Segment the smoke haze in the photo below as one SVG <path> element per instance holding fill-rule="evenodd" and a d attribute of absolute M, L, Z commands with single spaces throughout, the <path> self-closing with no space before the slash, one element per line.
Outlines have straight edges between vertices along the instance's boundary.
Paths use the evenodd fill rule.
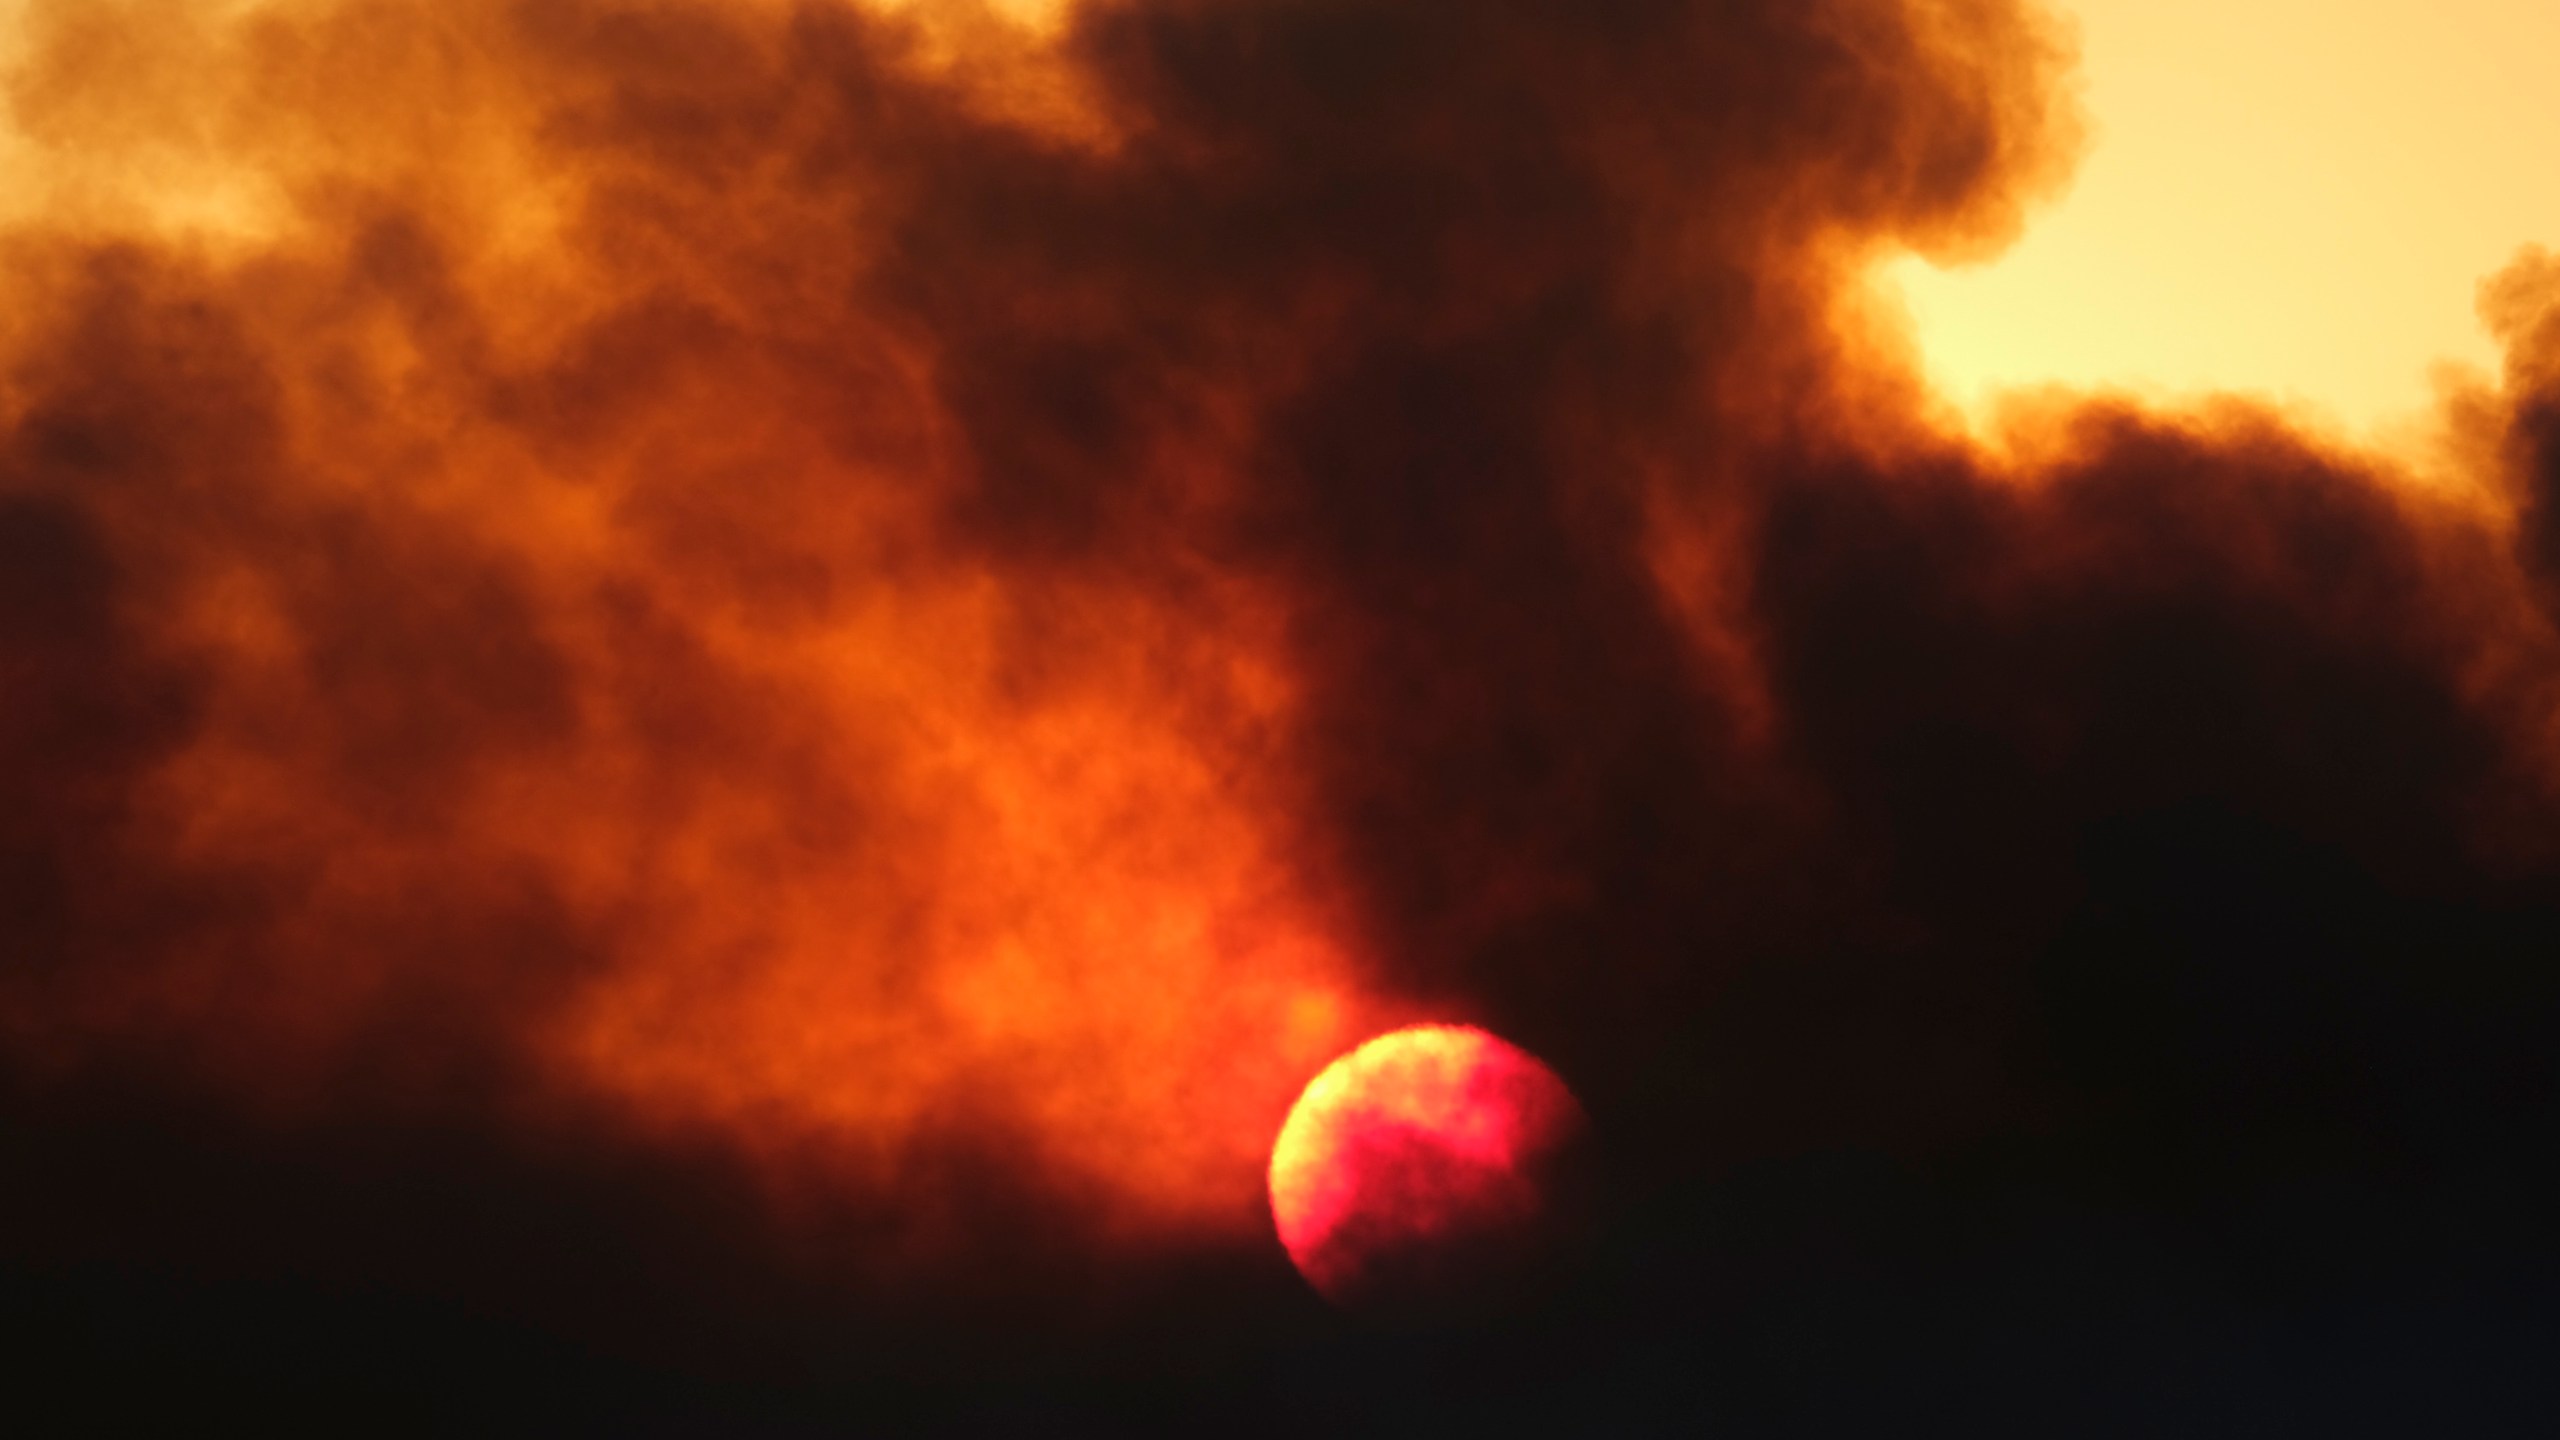
<path fill-rule="evenodd" d="M 527 1369 L 663 1416 L 769 1384 L 850 1422 L 992 1384 L 1036 1415 L 1242 1383 L 1271 1425 L 1358 1424 L 1497 1375 L 1586 1429 L 1602 1404 L 1697 1406 L 1751 1433 L 1904 1409 L 1910 1384 L 1981 1426 L 2187 1410 L 2226 1370 L 2286 1416 L 2436 1395 L 2437 1370 L 2338 1388 L 2414 1314 L 2494 1369 L 2510 1337 L 2550 1333 L 2560 797 L 2560 262 L 2530 253 L 2482 287 L 2506 375 L 2446 401 L 2444 459 L 2426 474 L 2236 401 L 2174 413 L 2056 398 L 1989 449 L 1952 428 L 1863 279 L 1894 246 L 1979 256 L 2011 240 L 2079 154 L 2067 33 L 2012 0 L 1093 0 L 1055 10 L 771 0 L 34 0 L 17 20 L 0 277 L 0 1029 L 7 1254 L 81 1366 L 265 1371 L 197 1352 L 193 1326 L 255 1309 L 285 1338 L 366 1316 L 325 1373 L 412 1417 Z M 1300 1292 L 1270 1236 L 1261 1169 L 1289 1100 L 1330 1057 L 1416 1019 L 1481 1023 L 1554 1063 L 1593 1113 L 1620 1210 L 1586 1295 L 1477 1347 L 1375 1358 Z M 2028 1400 L 1973 1354 L 2048 1346 Z M 2096 1353 L 2136 1356 L 2117 1391 L 2073 1368 Z M 411 1366 L 464 1377 L 423 1402 Z"/>

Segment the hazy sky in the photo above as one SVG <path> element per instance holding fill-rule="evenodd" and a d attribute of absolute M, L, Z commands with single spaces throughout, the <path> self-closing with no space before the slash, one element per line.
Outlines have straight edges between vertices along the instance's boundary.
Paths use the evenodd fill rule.
<path fill-rule="evenodd" d="M 2008 385 L 2132 386 L 2172 394 L 2231 388 L 2317 407 L 2361 429 L 2424 410 L 2437 361 L 2491 367 L 2495 355 L 2474 314 L 2475 285 L 2529 243 L 2560 245 L 2560 88 L 2548 84 L 2546 56 L 2560 52 L 2560 4 L 2524 0 L 2056 0 L 2078 29 L 2093 142 L 2068 190 L 1996 261 L 1943 271 L 1906 256 L 1883 272 L 1909 303 L 1933 377 L 1966 404 Z M 89 180 L 84 202 L 142 204 L 185 227 L 236 225 L 266 198 L 200 155 L 159 149 L 130 156 L 127 193 L 104 198 Z M 16 171 L 0 215 L 37 203 L 22 136 L 0 124 L 0 173 Z M 0 0 L 0 55 L 8 50 L 27 0 Z M 999 0 L 996 9 L 1034 22 L 1053 8 L 1048 0 Z M 238 8 L 239 0 L 201 0 L 205 9 Z"/>
<path fill-rule="evenodd" d="M 2552 120 L 2529 115 L 2560 4 L 2161 3 L 2088 13 L 2089 152 L 2066 198 L 2060 59 L 2024 0 L 1079 0 L 1068 29 L 991 22 L 1031 0 L 0 0 L 0 403 L 0 1300 L 13 1408 L 145 1436 L 367 1415 L 368 1433 L 1558 1435 L 2560 1435 L 2560 965 L 2560 259 L 2509 269 L 2526 241 L 2560 242 Z M 1549 1189 L 1498 1183 L 1504 1213 L 1599 1216 L 1519 1313 L 1417 1336 L 1294 1269 L 1292 1104 L 1369 1038 L 1419 1023 L 1476 1026 L 1551 1066 L 1590 1123 Z M 1868 302 L 1890 246 L 1999 231 L 2044 202 L 2011 261 L 1918 290 L 1949 381 L 2159 379 L 2170 403 L 2060 399 L 1985 447 L 1959 443 Z M 2371 417 L 2421 405 L 2433 356 L 2472 356 L 2474 287 L 2497 271 L 2512 393 L 2469 395 L 2429 464 L 2180 392 L 2236 385 Z M 1512 1261 L 1436 1244 L 1374 1257 L 1429 1311 Z"/>
<path fill-rule="evenodd" d="M 2560 89 L 2549 82 L 2548 57 L 2560 51 L 2560 4 L 2531 0 L 2074 0 L 2060 8 L 2078 19 L 2093 143 L 2068 194 L 1993 264 L 1942 272 L 1914 259 L 1888 267 L 1905 287 L 1933 373 L 1961 399 L 1978 399 L 1989 388 L 2034 381 L 2247 390 L 2321 406 L 2360 428 L 2425 406 L 2430 364 L 2443 358 L 2489 367 L 2495 356 L 2472 311 L 2476 283 L 2527 243 L 2560 244 Z"/>

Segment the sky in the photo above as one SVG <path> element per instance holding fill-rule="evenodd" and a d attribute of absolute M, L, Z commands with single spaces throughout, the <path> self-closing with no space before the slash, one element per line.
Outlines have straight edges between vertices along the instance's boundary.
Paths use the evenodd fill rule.
<path fill-rule="evenodd" d="M 2540 74 L 2540 59 L 2560 44 L 2560 11 L 2528 0 L 2363 0 L 2346 6 L 2301 0 L 2086 0 L 2061 7 L 2079 33 L 2079 88 L 2091 122 L 2090 147 L 2067 194 L 1994 260 L 1941 268 L 1915 256 L 1895 260 L 1886 272 L 1912 309 L 1933 380 L 1974 407 L 2003 388 L 2055 383 L 2173 395 L 2236 391 L 2312 408 L 2358 432 L 2384 432 L 2433 410 L 2438 363 L 2494 371 L 2499 351 L 2476 314 L 2475 285 L 2523 248 L 2560 234 L 2560 192 L 2535 178 L 2560 171 L 2560 98 Z"/>
<path fill-rule="evenodd" d="M 29 0 L 11 7 L 0 213 L 0 1294 L 36 1403 L 107 1432 L 294 1416 L 386 1434 L 1389 1434 L 1458 1426 L 1606 1434 L 2548 1434 L 2560 1298 L 2560 970 L 2560 266 L 2530 88 L 2496 81 L 2551 21 L 2517 12 L 2223 6 L 2210 44 L 2161 7 L 2062 16 L 2016 0 L 1093 0 L 1042 6 L 827 0 Z M 1277 1243 L 1265 1176 L 1291 1101 L 1336 1056 L 1413 1023 L 1480 1027 L 1551 1066 L 1588 1118 L 1588 1245 L 1526 1309 L 1412 1330 L 1327 1303 Z M 1964 415 L 1969 374 L 2040 382 L 1988 423 Z"/>

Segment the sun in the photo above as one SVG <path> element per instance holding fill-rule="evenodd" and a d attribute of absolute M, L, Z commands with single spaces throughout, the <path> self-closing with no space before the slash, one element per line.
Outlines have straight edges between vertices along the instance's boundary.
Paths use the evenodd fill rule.
<path fill-rule="evenodd" d="M 1301 1274 L 1318 1293 L 1341 1308 L 1398 1320 L 1477 1315 L 1512 1304 L 1555 1278 L 1588 1222 L 1589 1125 L 1581 1105 L 1557 1074 L 1527 1052 L 1473 1026 L 1423 1025 L 1380 1035 L 1332 1063 L 1307 1086 L 1280 1132 L 1270 1160 L 1270 1195 L 1279 1238 Z"/>

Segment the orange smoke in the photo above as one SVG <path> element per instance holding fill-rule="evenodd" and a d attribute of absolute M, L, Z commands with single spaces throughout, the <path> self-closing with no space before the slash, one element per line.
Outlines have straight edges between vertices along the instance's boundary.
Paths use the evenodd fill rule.
<path fill-rule="evenodd" d="M 263 1105 L 306 1114 L 375 1084 L 428 1101 L 492 1065 L 621 1104 L 638 1126 L 725 1135 L 749 1153 L 891 1188 L 916 1144 L 971 1134 L 1126 1223 L 1229 1229 L 1253 1223 L 1267 1138 L 1308 1070 L 1377 1020 L 1354 933 L 1290 842 L 1297 797 L 1274 758 L 1296 712 L 1285 595 L 1187 552 L 1176 528 L 1117 567 L 1054 567 L 997 552 L 950 521 L 993 463 L 951 409 L 936 340 L 877 312 L 864 292 L 875 223 L 900 183 L 857 151 L 872 136 L 792 68 L 827 59 L 923 116 L 979 114 L 987 91 L 955 38 L 831 9 L 328 5 L 40 4 L 15 93 L 37 174 L 59 199 L 9 231 L 8 504 L 74 530 L 118 592 L 99 618 L 119 653 L 65 657 L 161 684 L 77 874 L 66 944 L 113 932 L 118 907 L 202 900 L 203 916 L 9 995 L 16 1044 L 72 1057 L 109 1042 L 180 1051 Z M 1246 436 L 1230 416 L 1168 396 L 1192 416 L 1129 456 L 1130 484 L 1210 507 Z M 853 133 L 832 175 L 761 160 L 834 126 Z M 1029 41 L 989 18 L 1004 55 Z"/>
<path fill-rule="evenodd" d="M 1871 1014 L 1954 1017 L 1920 1041 L 1835 1026 L 1768 1050 L 1839 1085 L 1845 1130 L 1969 1136 L 2011 1117 L 1982 1075 L 1908 1085 L 1895 1065 L 1997 1068 L 1996 964 L 2066 933 L 2086 837 L 2173 803 L 2336 847 L 2372 874 L 2534 854 L 2558 780 L 2553 267 L 2528 260 L 2488 291 L 2513 371 L 2451 412 L 2447 487 L 2245 407 L 2167 415 L 2074 399 L 2022 417 L 1995 454 L 1945 424 L 1901 336 L 1857 301 L 1878 254 L 1992 249 L 2061 178 L 2079 140 L 2052 27 L 2010 0 L 1453 5 L 1362 0 L 1102 0 L 1050 6 L 765 0 L 34 0 L 17 22 L 0 251 L 0 771 L 26 798 L 0 821 L 0 887 L 23 959 L 0 978 L 0 1047 L 28 1074 L 132 1073 L 278 1123 L 425 1112 L 515 1135 L 594 1123 L 669 1153 L 735 1156 L 776 1197 L 862 1195 L 906 1227 L 882 1252 L 975 1240 L 942 1187 L 981 1164 L 1103 1233 L 1260 1241 L 1262 1160 L 1294 1094 L 1347 1044 L 1423 1013 L 1552 1025 L 1525 1040 L 1624 1105 L 1791 1088 L 1661 1080 L 1648 1056 L 1726 1056 L 1724 979 L 1864 956 Z M 1647 1145 L 1687 1156 L 1705 1122 L 1664 1102 Z"/>

